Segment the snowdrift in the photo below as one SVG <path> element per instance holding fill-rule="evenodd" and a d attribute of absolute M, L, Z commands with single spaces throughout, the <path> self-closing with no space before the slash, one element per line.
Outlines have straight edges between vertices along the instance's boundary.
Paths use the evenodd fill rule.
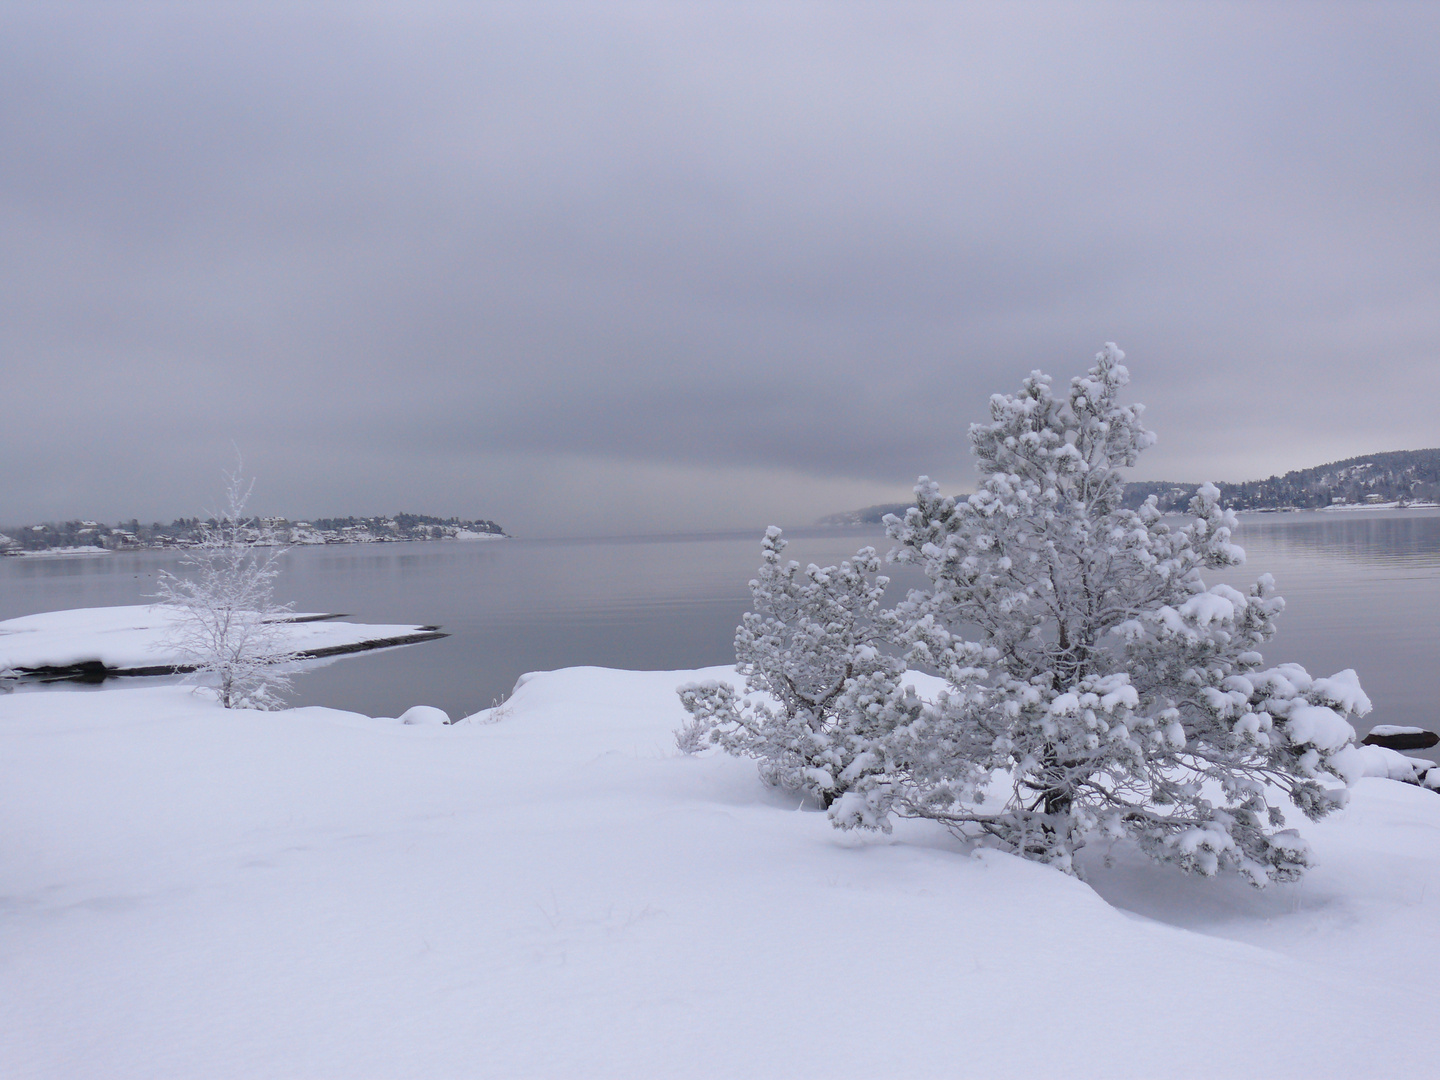
<path fill-rule="evenodd" d="M 410 724 L 317 708 L 271 713 L 224 711 L 182 686 L 31 693 L 0 697 L 0 904 L 0 1074 L 9 1077 L 777 1077 L 816 1076 L 1152 1077 L 1409 1075 L 1433 1057 L 1432 1018 L 1440 1001 L 1430 969 L 1440 931 L 1440 796 L 1386 779 L 1360 779 L 1348 809 L 1318 825 L 1301 822 L 1322 864 L 1304 883 L 1258 892 L 1239 882 L 1194 880 L 1118 853 L 1111 869 L 1092 859 L 1092 886 L 997 852 L 972 852 L 929 823 L 903 823 L 891 837 L 843 834 L 795 797 L 762 786 L 749 761 L 678 755 L 669 734 L 684 718 L 674 687 L 725 673 L 571 669 L 526 677 L 506 704 L 456 725 Z"/>

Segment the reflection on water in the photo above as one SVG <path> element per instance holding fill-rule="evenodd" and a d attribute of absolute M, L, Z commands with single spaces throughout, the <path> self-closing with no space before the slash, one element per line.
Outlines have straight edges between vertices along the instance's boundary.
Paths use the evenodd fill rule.
<path fill-rule="evenodd" d="M 1375 706 L 1366 723 L 1410 724 L 1440 729 L 1440 543 L 1440 512 L 1428 510 L 1243 515 L 1237 539 L 1247 550 L 1247 566 L 1217 576 L 1239 587 L 1263 572 L 1272 573 L 1287 604 L 1276 638 L 1264 650 L 1269 662 L 1297 661 L 1316 674 L 1328 674 L 1343 668 L 1355 668 Z"/>
<path fill-rule="evenodd" d="M 1429 510 L 1399 511 L 1343 511 L 1242 515 L 1243 533 L 1247 545 L 1296 559 L 1310 556 L 1323 560 L 1390 565 L 1402 564 L 1417 569 L 1433 569 L 1440 565 L 1440 512 Z"/>
<path fill-rule="evenodd" d="M 363 622 L 437 623 L 453 635 L 442 641 L 339 661 L 297 679 L 296 704 L 322 704 L 392 717 L 413 704 L 433 704 L 461 716 L 504 696 L 521 672 L 581 664 L 648 669 L 688 668 L 733 661 L 732 632 L 749 599 L 747 584 L 759 563 L 759 533 L 598 541 L 523 541 L 336 546 L 291 550 L 276 592 L 301 610 L 344 612 Z M 1243 586 L 1263 571 L 1272 573 L 1288 603 L 1278 636 L 1265 651 L 1269 662 L 1297 661 L 1319 674 L 1354 666 L 1376 706 L 1372 723 L 1440 724 L 1440 511 L 1246 515 L 1237 539 L 1249 550 L 1247 565 L 1222 577 Z M 147 602 L 160 569 L 177 570 L 177 556 L 160 551 L 101 556 L 0 560 L 0 619 L 61 608 Z M 797 530 L 787 554 L 804 562 L 838 562 L 866 543 L 885 551 L 888 542 L 875 529 Z M 912 571 L 894 572 L 897 590 L 919 583 Z"/>

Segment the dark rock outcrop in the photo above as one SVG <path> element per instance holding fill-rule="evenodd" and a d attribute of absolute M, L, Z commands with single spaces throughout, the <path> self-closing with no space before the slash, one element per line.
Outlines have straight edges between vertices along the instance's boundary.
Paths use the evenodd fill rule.
<path fill-rule="evenodd" d="M 1427 749 L 1440 744 L 1440 734 L 1419 728 L 1382 728 L 1368 733 L 1361 742 L 1365 745 L 1372 745 L 1400 751 Z"/>

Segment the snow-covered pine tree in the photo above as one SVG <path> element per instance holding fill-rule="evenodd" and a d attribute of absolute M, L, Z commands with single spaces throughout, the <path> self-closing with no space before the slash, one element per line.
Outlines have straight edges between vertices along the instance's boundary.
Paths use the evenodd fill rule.
<path fill-rule="evenodd" d="M 1266 574 L 1246 593 L 1202 580 L 1203 569 L 1238 566 L 1245 553 L 1229 539 L 1237 521 L 1208 484 L 1194 497 L 1184 526 L 1163 521 L 1152 498 L 1137 513 L 1121 508 L 1122 474 L 1155 439 L 1140 423 L 1142 406 L 1118 403 L 1128 377 L 1120 350 L 1108 344 L 1087 375 L 1073 380 L 1067 397 L 1054 396 L 1048 376 L 1034 372 L 1018 394 L 991 398 L 991 422 L 969 432 L 981 481 L 969 498 L 942 497 L 937 485 L 922 476 L 905 519 L 888 518 L 894 559 L 919 565 L 933 584 L 887 614 L 893 640 L 908 650 L 908 661 L 944 674 L 952 689 L 936 703 L 919 703 L 893 682 L 882 730 L 867 748 L 872 767 L 830 811 L 837 824 L 883 826 L 888 813 L 931 818 L 1072 872 L 1074 852 L 1089 840 L 1130 838 L 1153 857 L 1208 876 L 1223 868 L 1241 871 L 1255 884 L 1298 878 L 1310 861 L 1305 843 L 1284 825 L 1284 800 L 1316 819 L 1344 800 L 1328 779 L 1338 771 L 1332 759 L 1355 737 L 1347 718 L 1370 709 L 1353 670 L 1316 680 L 1296 664 L 1266 670 L 1258 647 L 1271 637 L 1283 603 Z"/>
<path fill-rule="evenodd" d="M 745 694 L 738 694 L 732 684 L 714 681 L 684 686 L 677 691 L 692 719 L 677 733 L 677 744 L 690 751 L 713 742 L 733 754 L 755 758 L 766 782 L 810 793 L 827 806 L 857 781 L 871 759 L 865 750 L 881 734 L 872 721 L 880 715 L 855 708 L 855 699 L 877 684 L 887 689 L 903 670 L 902 660 L 882 652 L 874 623 L 888 579 L 878 575 L 879 561 L 873 548 L 861 549 L 852 560 L 824 568 L 781 559 L 786 543 L 779 528 L 771 526 L 762 541 L 763 564 L 750 584 L 754 609 L 744 615 L 735 637 L 737 670 L 745 679 Z"/>
<path fill-rule="evenodd" d="M 200 526 L 201 544 L 186 551 L 181 561 L 184 577 L 161 571 L 157 597 L 179 612 L 173 639 L 194 666 L 196 678 L 213 677 L 220 702 L 226 708 L 276 709 L 282 706 L 280 696 L 291 687 L 286 668 L 298 659 L 288 645 L 282 625 L 289 618 L 290 606 L 275 603 L 273 586 L 284 551 L 265 530 L 247 525 L 244 511 L 254 484 L 244 482 L 238 461 L 236 471 L 225 475 L 225 511 Z"/>

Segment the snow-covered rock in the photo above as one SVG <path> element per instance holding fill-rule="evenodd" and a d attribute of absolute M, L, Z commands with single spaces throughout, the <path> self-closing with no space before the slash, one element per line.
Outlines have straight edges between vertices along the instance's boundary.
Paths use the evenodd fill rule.
<path fill-rule="evenodd" d="M 0 621 L 0 671 L 11 669 L 62 668 L 97 662 L 106 669 L 127 670 L 183 665 L 189 659 L 177 643 L 176 624 L 182 616 L 178 609 L 164 605 L 137 605 L 49 612 Z M 326 615 L 293 613 L 283 626 L 284 644 L 293 650 L 310 655 L 327 655 L 432 636 L 432 628 L 414 625 L 367 625 L 330 620 Z"/>
<path fill-rule="evenodd" d="M 1391 725 L 1377 725 L 1372 727 L 1363 740 L 1364 744 L 1399 750 L 1426 749 L 1440 744 L 1440 734 L 1418 727 Z"/>
<path fill-rule="evenodd" d="M 415 706 L 408 709 L 399 719 L 402 724 L 409 725 L 447 725 L 451 722 L 448 714 L 439 708 L 428 706 Z"/>

